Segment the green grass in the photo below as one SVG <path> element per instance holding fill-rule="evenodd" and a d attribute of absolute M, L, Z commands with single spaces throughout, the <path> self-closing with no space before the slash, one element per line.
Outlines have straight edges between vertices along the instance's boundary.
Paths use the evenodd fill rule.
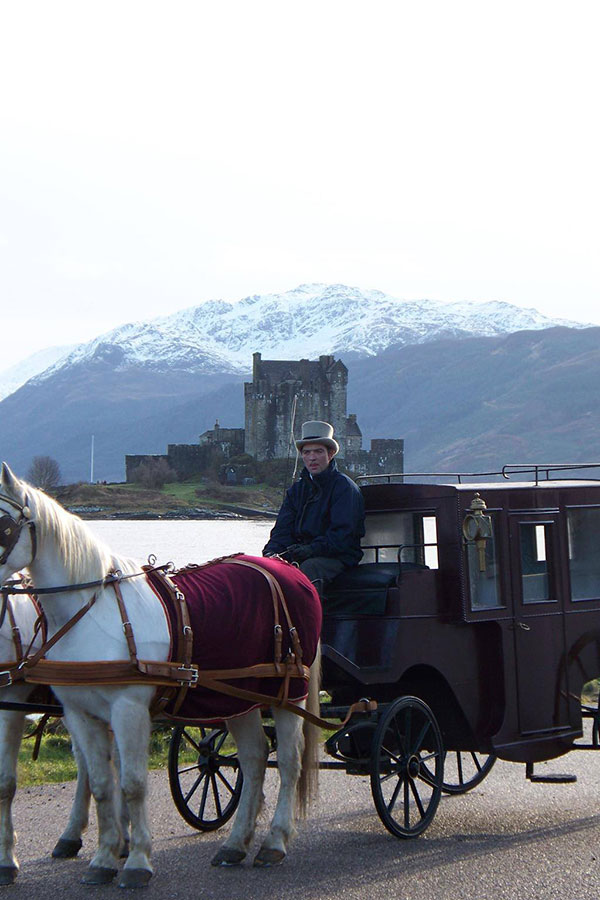
<path fill-rule="evenodd" d="M 256 506 L 261 507 L 266 503 L 270 505 L 277 504 L 280 499 L 281 491 L 263 484 L 259 484 L 244 486 L 226 486 L 213 483 L 191 481 L 189 482 L 180 482 L 166 483 L 162 490 L 163 494 L 173 498 L 181 503 L 187 503 L 193 506 L 219 507 L 225 504 Z"/>
<path fill-rule="evenodd" d="M 19 753 L 18 768 L 18 786 L 23 787 L 48 783 L 58 783 L 76 779 L 77 769 L 71 750 L 70 738 L 63 726 L 55 724 L 56 732 L 43 734 L 38 760 L 33 761 L 32 757 L 35 739 L 24 740 Z M 153 731 L 150 742 L 149 768 L 154 769 L 163 768 L 167 765 L 168 749 L 171 732 L 170 727 L 159 727 Z M 30 729 L 26 728 L 26 735 Z"/>

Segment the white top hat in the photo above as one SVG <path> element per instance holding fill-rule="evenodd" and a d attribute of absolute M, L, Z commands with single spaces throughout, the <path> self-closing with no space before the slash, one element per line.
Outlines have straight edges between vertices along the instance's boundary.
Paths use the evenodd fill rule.
<path fill-rule="evenodd" d="M 300 439 L 296 441 L 296 447 L 300 452 L 305 444 L 314 443 L 323 445 L 329 449 L 333 449 L 336 455 L 339 451 L 339 445 L 333 437 L 334 430 L 332 425 L 326 422 L 320 421 L 309 421 L 302 424 L 302 434 Z"/>

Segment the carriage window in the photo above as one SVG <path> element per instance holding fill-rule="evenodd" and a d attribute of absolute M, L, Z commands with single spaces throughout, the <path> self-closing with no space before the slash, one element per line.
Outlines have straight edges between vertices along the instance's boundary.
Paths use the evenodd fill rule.
<path fill-rule="evenodd" d="M 437 528 L 435 516 L 424 516 L 423 521 L 424 549 L 424 557 L 425 565 L 429 568 L 434 569 L 438 569 Z"/>
<path fill-rule="evenodd" d="M 437 532 L 435 516 L 429 512 L 401 512 L 379 513 L 367 514 L 365 522 L 366 534 L 362 541 L 363 553 L 363 563 L 384 562 L 397 562 L 399 557 L 405 567 L 438 569 Z"/>
<path fill-rule="evenodd" d="M 600 598 L 600 555 L 598 551 L 598 530 L 600 526 L 600 508 L 595 508 L 567 509 L 568 544 L 569 554 L 569 566 L 571 586 L 571 599 L 575 601 Z"/>
<path fill-rule="evenodd" d="M 520 523 L 520 543 L 523 603 L 541 602 L 550 600 L 549 575 L 550 526 L 543 523 Z"/>
<path fill-rule="evenodd" d="M 492 536 L 485 540 L 484 557 L 482 561 L 477 545 L 473 542 L 466 543 L 467 561 L 471 607 L 474 610 L 500 607 L 504 605 L 501 594 L 501 590 L 498 559 L 498 547 L 495 535 L 496 523 L 492 514 Z"/>

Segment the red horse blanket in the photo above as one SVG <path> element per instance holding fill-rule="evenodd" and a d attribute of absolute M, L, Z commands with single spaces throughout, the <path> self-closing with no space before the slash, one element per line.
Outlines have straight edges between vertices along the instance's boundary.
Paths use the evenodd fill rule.
<path fill-rule="evenodd" d="M 275 652 L 273 599 L 268 582 L 261 573 L 245 566 L 225 561 L 217 561 L 201 566 L 191 566 L 168 576 L 185 597 L 194 638 L 192 660 L 201 670 L 246 668 L 254 665 L 273 662 Z M 293 626 L 297 629 L 303 654 L 302 662 L 309 667 L 314 660 L 320 635 L 322 614 L 320 599 L 312 584 L 298 569 L 280 560 L 239 555 L 238 559 L 255 563 L 275 577 L 281 586 Z M 260 704 L 246 699 L 231 697 L 199 685 L 189 690 L 175 717 L 170 713 L 171 705 L 164 710 L 170 717 L 180 721 L 212 722 L 239 715 Z M 233 686 L 275 697 L 281 685 L 281 678 L 249 678 L 226 681 Z M 148 572 L 150 583 L 166 607 L 173 636 L 176 618 L 171 599 L 161 590 L 160 580 Z M 297 678 L 290 681 L 289 700 L 305 699 L 307 692 L 305 679 Z M 283 630 L 283 659 L 291 650 L 287 620 L 280 607 L 279 622 Z"/>

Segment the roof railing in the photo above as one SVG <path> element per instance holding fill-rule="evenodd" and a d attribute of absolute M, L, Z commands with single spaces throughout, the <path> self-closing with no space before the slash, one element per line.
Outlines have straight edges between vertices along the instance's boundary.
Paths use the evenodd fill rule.
<path fill-rule="evenodd" d="M 536 486 L 542 480 L 566 480 L 559 478 L 551 478 L 549 473 L 554 473 L 568 471 L 577 471 L 600 468 L 600 463 L 579 463 L 575 464 L 512 464 L 503 466 L 501 475 L 508 480 L 511 474 L 533 474 Z M 590 477 L 585 480 L 600 480 L 600 477 Z M 545 474 L 545 478 L 541 476 Z"/>
<path fill-rule="evenodd" d="M 360 484 L 381 482 L 386 483 L 402 483 L 407 478 L 448 479 L 455 479 L 459 485 L 465 480 L 494 477 L 510 480 L 511 475 L 532 475 L 532 481 L 537 485 L 542 481 L 550 481 L 569 480 L 565 478 L 552 478 L 550 473 L 600 469 L 600 463 L 578 463 L 574 464 L 505 464 L 500 471 L 478 472 L 427 472 L 415 473 L 409 472 L 361 475 L 356 477 L 356 482 Z M 600 477 L 587 476 L 586 480 L 600 481 Z"/>

